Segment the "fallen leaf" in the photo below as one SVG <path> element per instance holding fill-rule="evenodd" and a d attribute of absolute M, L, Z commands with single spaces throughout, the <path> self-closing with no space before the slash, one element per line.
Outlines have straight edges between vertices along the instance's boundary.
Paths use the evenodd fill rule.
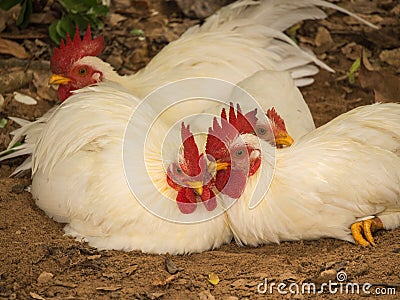
<path fill-rule="evenodd" d="M 28 105 L 36 105 L 37 103 L 37 101 L 33 98 L 27 95 L 22 94 L 18 92 L 13 92 L 14 98 L 17 102 Z"/>
<path fill-rule="evenodd" d="M 175 279 L 179 277 L 179 274 L 174 274 L 176 275 L 172 275 L 166 278 L 165 280 L 157 279 L 151 284 L 154 286 L 164 286 L 168 284 L 174 280 Z"/>
<path fill-rule="evenodd" d="M 400 48 L 396 48 L 398 49 L 389 50 L 385 50 L 380 53 L 379 58 L 390 65 L 400 68 Z"/>
<path fill-rule="evenodd" d="M 101 291 L 116 291 L 122 289 L 122 286 L 121 285 L 118 285 L 114 286 L 109 286 L 101 287 L 97 287 L 96 290 Z"/>
<path fill-rule="evenodd" d="M 180 272 L 180 270 L 171 259 L 167 256 L 165 259 L 164 263 L 165 263 L 166 270 L 171 274 L 176 274 L 179 270 Z"/>
<path fill-rule="evenodd" d="M 31 14 L 30 18 L 30 22 L 32 23 L 39 24 L 50 24 L 56 19 L 51 11 L 45 11 L 47 12 L 35 13 Z"/>
<path fill-rule="evenodd" d="M 330 270 L 325 270 L 321 272 L 315 280 L 315 282 L 320 284 L 329 282 L 330 281 L 336 281 L 337 271 L 333 269 L 328 269 Z"/>
<path fill-rule="evenodd" d="M 315 39 L 315 44 L 317 47 L 324 48 L 319 51 L 325 52 L 331 48 L 334 43 L 329 31 L 326 28 L 321 26 L 322 27 L 318 27 L 318 30 Z"/>
<path fill-rule="evenodd" d="M 136 272 L 138 268 L 138 266 L 136 265 L 132 265 L 134 266 L 130 266 L 122 270 L 125 274 L 129 276 Z"/>
<path fill-rule="evenodd" d="M 9 40 L 1 38 L 0 39 L 0 53 L 3 54 L 9 54 L 18 58 L 22 59 L 26 59 L 31 57 L 31 55 L 27 52 L 26 52 L 25 48 L 16 42 Z"/>
<path fill-rule="evenodd" d="M 354 61 L 355 60 L 359 57 L 360 52 L 362 48 L 362 47 L 354 42 L 350 42 L 343 47 L 341 48 L 341 52 L 349 59 Z"/>
<path fill-rule="evenodd" d="M 208 274 L 208 280 L 212 285 L 216 285 L 218 284 L 220 280 L 218 276 L 218 274 L 217 276 L 214 272 L 210 272 L 212 273 Z"/>
<path fill-rule="evenodd" d="M 0 121 L 0 127 L 1 129 L 5 128 L 6 125 L 8 121 L 6 120 L 8 119 L 2 118 Z"/>
<path fill-rule="evenodd" d="M 101 255 L 99 254 L 97 255 L 92 255 L 87 257 L 88 260 L 95 260 L 101 258 Z"/>
<path fill-rule="evenodd" d="M 46 283 L 51 280 L 54 276 L 53 274 L 45 271 L 43 272 L 38 276 L 37 281 L 40 284 Z"/>
<path fill-rule="evenodd" d="M 400 102 L 400 77 L 393 75 L 383 71 L 368 70 L 364 62 L 368 59 L 366 57 L 362 51 L 361 58 L 361 63 L 359 71 L 359 80 L 362 87 L 374 90 L 375 102 Z"/>
<path fill-rule="evenodd" d="M 34 299 L 40 300 L 44 300 L 46 299 L 41 296 L 33 292 L 30 292 L 30 296 Z"/>
<path fill-rule="evenodd" d="M 246 280 L 244 279 L 239 279 L 237 280 L 232 283 L 231 282 L 231 287 L 235 288 L 236 289 L 241 286 L 245 286 L 246 284 Z"/>
<path fill-rule="evenodd" d="M 114 26 L 118 26 L 119 24 L 119 22 L 121 22 L 127 19 L 127 18 L 119 14 L 115 13 L 111 13 L 109 16 L 109 21 L 110 25 L 114 27 Z"/>

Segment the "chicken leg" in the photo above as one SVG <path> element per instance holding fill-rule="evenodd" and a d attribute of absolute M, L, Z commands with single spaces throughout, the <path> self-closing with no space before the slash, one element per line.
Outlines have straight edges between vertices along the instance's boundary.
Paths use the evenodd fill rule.
<path fill-rule="evenodd" d="M 362 246 L 375 246 L 374 237 L 373 239 L 372 233 L 373 233 L 381 229 L 383 229 L 383 224 L 381 220 L 377 217 L 370 219 L 356 222 L 351 225 L 351 231 L 356 244 L 358 244 Z"/>

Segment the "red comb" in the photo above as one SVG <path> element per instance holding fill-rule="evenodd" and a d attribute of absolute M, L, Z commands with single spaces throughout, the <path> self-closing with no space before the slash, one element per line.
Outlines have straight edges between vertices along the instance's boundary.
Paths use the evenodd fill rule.
<path fill-rule="evenodd" d="M 181 166 L 185 173 L 190 176 L 195 176 L 199 174 L 201 170 L 200 171 L 199 160 L 200 156 L 198 148 L 193 136 L 190 130 L 190 126 L 187 124 L 187 128 L 183 122 L 182 123 L 181 132 L 181 136 L 183 143 L 184 154 L 184 158 L 185 162 Z"/>
<path fill-rule="evenodd" d="M 245 115 L 242 114 L 241 108 L 239 104 L 237 104 L 237 115 L 236 117 L 235 110 L 233 104 L 234 103 L 230 103 L 229 119 L 229 123 L 236 128 L 237 131 L 241 134 L 249 133 L 253 133 L 254 132 L 254 128 L 258 120 L 256 116 L 257 112 L 257 108 L 249 112 Z"/>
<path fill-rule="evenodd" d="M 256 118 L 257 108 L 249 112 L 245 115 L 242 114 L 241 109 L 239 104 L 237 104 L 237 115 L 235 109 L 232 102 L 230 103 L 229 120 L 227 118 L 226 112 L 224 108 L 222 109 L 221 114 L 221 126 L 215 117 L 213 121 L 213 126 L 209 128 L 206 146 L 206 153 L 211 155 L 217 160 L 223 157 L 226 157 L 228 150 L 225 143 L 234 140 L 239 134 L 250 133 L 254 132 L 253 126 L 254 127 L 258 119 Z"/>
<path fill-rule="evenodd" d="M 283 131 L 286 131 L 286 128 L 285 123 L 281 116 L 277 113 L 274 107 L 270 108 L 272 109 L 268 109 L 266 115 L 272 123 L 275 126 Z"/>
<path fill-rule="evenodd" d="M 80 28 L 76 27 L 76 31 L 73 40 L 70 39 L 70 35 L 67 33 L 66 43 L 62 40 L 59 48 L 55 48 L 50 60 L 51 71 L 55 74 L 59 74 L 66 73 L 73 63 L 82 58 L 86 56 L 96 56 L 100 54 L 104 48 L 104 36 L 102 35 L 94 39 L 92 39 L 90 28 L 90 23 L 82 40 L 80 38 L 79 29 Z"/>

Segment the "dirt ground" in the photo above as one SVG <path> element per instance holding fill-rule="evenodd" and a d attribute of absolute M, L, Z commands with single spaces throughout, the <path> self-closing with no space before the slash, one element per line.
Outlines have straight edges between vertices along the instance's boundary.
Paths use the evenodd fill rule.
<path fill-rule="evenodd" d="M 137 252 L 99 251 L 63 235 L 63 226 L 50 219 L 38 208 L 25 188 L 30 184 L 30 174 L 17 178 L 7 177 L 23 159 L 15 159 L 2 163 L 0 173 L 0 299 L 230 299 L 300 299 L 307 298 L 356 299 L 374 294 L 396 292 L 397 296 L 380 295 L 379 299 L 398 299 L 400 292 L 400 229 L 377 232 L 376 237 L 377 247 L 363 248 L 343 241 L 328 239 L 313 241 L 287 242 L 254 248 L 237 246 L 234 242 L 213 251 L 183 256 L 150 255 Z M 367 27 L 339 13 L 328 11 L 330 15 L 326 20 L 304 22 L 289 32 L 301 45 L 311 49 L 337 73 L 322 71 L 315 77 L 315 84 L 301 89 L 311 109 L 317 126 L 324 124 L 336 116 L 358 106 L 375 102 L 373 92 L 362 88 L 356 76 L 354 84 L 350 84 L 346 75 L 359 53 L 359 46 L 364 47 L 374 68 L 379 68 L 394 75 L 399 75 L 399 60 L 391 60 L 381 53 L 400 48 L 400 1 L 357 0 L 357 1 L 333 1 L 360 14 L 382 28 L 378 31 Z M 110 19 L 106 20 L 103 31 L 107 45 L 102 57 L 116 67 L 121 74 L 129 74 L 144 66 L 164 45 L 177 38 L 187 28 L 200 21 L 183 16 L 173 1 L 131 1 L 134 5 L 124 6 L 128 1 L 116 1 Z M 34 120 L 57 103 L 55 90 L 47 85 L 49 73 L 49 55 L 53 46 L 46 33 L 48 25 L 43 19 L 21 31 L 9 20 L 0 37 L 19 42 L 32 57 L 24 62 L 6 54 L 0 54 L 1 82 L 0 89 L 5 101 L 0 105 L 0 119 L 14 116 Z M 345 272 L 347 279 L 346 283 L 371 284 L 370 295 L 360 291 L 360 295 L 346 295 L 344 288 L 329 293 L 325 287 L 323 295 L 291 294 L 287 286 L 306 283 L 321 284 L 330 280 L 337 282 L 336 272 Z M 10 142 L 9 132 L 19 127 L 9 120 L 5 127 L 0 130 L 0 152 Z M 36 97 L 37 105 L 26 105 L 13 100 L 12 92 L 17 91 Z M 274 284 L 273 293 L 261 293 L 265 279 Z M 166 261 L 175 265 L 179 271 L 172 276 L 166 268 Z M 210 272 L 218 275 L 220 282 L 214 286 L 208 281 Z M 143 29 L 144 36 L 128 34 L 132 29 Z M 278 283 L 286 284 L 285 295 L 278 293 Z M 42 13 L 50 13 L 46 7 Z"/>

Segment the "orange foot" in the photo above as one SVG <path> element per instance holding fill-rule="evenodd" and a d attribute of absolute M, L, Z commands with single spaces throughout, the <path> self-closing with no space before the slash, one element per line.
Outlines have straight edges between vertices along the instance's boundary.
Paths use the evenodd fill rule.
<path fill-rule="evenodd" d="M 351 226 L 351 231 L 354 239 L 356 243 L 362 246 L 375 246 L 374 237 L 373 239 L 372 233 L 373 233 L 381 229 L 383 229 L 383 224 L 381 220 L 377 217 L 374 218 L 353 223 Z"/>

